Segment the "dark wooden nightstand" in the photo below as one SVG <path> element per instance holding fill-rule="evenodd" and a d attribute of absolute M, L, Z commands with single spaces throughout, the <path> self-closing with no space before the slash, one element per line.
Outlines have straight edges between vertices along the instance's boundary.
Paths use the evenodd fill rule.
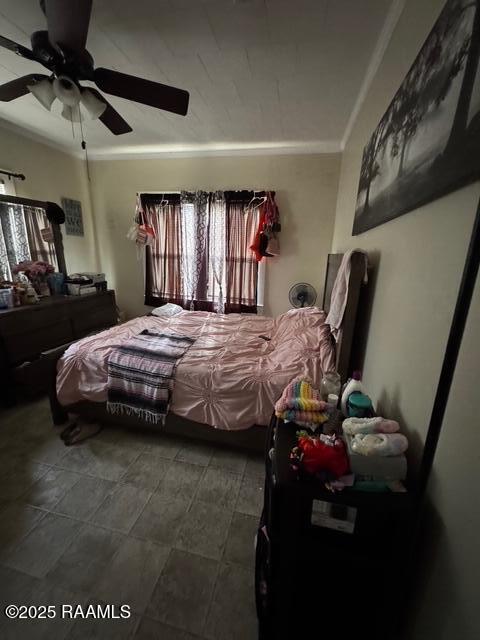
<path fill-rule="evenodd" d="M 413 501 L 408 493 L 372 493 L 349 489 L 333 494 L 314 478 L 300 477 L 289 465 L 289 454 L 296 441 L 297 426 L 273 418 L 269 428 L 267 451 L 272 448 L 273 456 L 266 455 L 265 501 L 257 542 L 256 571 L 256 594 L 261 640 L 289 640 L 302 637 L 367 638 L 374 640 L 388 640 L 394 636 L 406 583 L 405 569 L 409 552 L 413 519 Z"/>

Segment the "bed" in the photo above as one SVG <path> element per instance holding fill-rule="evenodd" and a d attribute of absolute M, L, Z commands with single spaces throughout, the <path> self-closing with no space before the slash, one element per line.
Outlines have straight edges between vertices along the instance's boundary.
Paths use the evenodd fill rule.
<path fill-rule="evenodd" d="M 353 253 L 351 259 L 351 270 L 347 302 L 343 320 L 341 339 L 335 344 L 325 320 L 336 275 L 342 259 L 342 254 L 329 254 L 328 259 L 322 308 L 292 309 L 276 318 L 244 314 L 218 315 L 206 312 L 184 311 L 170 318 L 143 316 L 61 348 L 41 355 L 51 364 L 50 401 L 54 423 L 61 424 L 67 420 L 69 412 L 82 415 L 86 419 L 132 426 L 145 426 L 143 422 L 134 416 L 112 415 L 106 411 L 107 381 L 107 360 L 112 349 L 143 330 L 171 332 L 196 337 L 195 343 L 178 363 L 170 411 L 162 431 L 256 449 L 263 447 L 266 426 L 269 421 L 274 403 L 288 383 L 298 375 L 307 376 L 318 386 L 324 371 L 336 368 L 344 381 L 349 371 L 351 352 L 365 262 L 363 254 Z"/>

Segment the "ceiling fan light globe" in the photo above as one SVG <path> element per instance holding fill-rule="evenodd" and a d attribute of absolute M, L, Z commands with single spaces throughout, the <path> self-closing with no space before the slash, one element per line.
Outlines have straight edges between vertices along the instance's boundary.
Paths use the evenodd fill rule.
<path fill-rule="evenodd" d="M 79 104 L 81 97 L 80 91 L 78 87 L 71 79 L 66 76 L 57 76 L 53 82 L 53 89 L 56 97 L 65 105 L 70 107 L 74 107 Z"/>
<path fill-rule="evenodd" d="M 44 79 L 27 86 L 27 87 L 34 97 L 41 103 L 43 107 L 50 111 L 52 104 L 56 97 L 52 84 L 51 80 L 48 78 L 44 78 Z"/>
<path fill-rule="evenodd" d="M 61 114 L 63 118 L 71 122 L 78 123 L 83 121 L 79 106 L 77 105 L 72 107 L 64 104 Z"/>
<path fill-rule="evenodd" d="M 104 112 L 107 106 L 105 102 L 96 97 L 87 87 L 81 91 L 81 103 L 88 113 L 91 119 L 94 120 L 100 117 Z"/>

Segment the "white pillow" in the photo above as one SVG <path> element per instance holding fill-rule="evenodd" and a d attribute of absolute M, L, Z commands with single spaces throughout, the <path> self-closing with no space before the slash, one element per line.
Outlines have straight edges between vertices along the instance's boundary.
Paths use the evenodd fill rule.
<path fill-rule="evenodd" d="M 170 317 L 178 314 L 183 311 L 182 307 L 176 304 L 172 303 L 168 303 L 164 305 L 153 309 L 151 313 L 156 316 L 161 317 Z"/>

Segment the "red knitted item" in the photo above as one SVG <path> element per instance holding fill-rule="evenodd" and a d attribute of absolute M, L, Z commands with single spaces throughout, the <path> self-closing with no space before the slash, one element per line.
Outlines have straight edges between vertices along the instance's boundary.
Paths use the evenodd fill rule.
<path fill-rule="evenodd" d="M 261 238 L 262 234 L 265 224 L 265 208 L 266 207 L 262 206 L 260 212 L 259 222 L 258 226 L 253 243 L 249 248 L 254 252 L 257 262 L 260 262 L 262 260 L 263 256 L 261 252 Z"/>
<path fill-rule="evenodd" d="M 348 473 L 349 469 L 349 465 L 344 443 L 340 438 L 336 440 L 334 446 L 327 445 L 317 438 L 305 437 L 298 438 L 298 446 L 303 454 L 302 461 L 302 465 L 305 470 L 311 474 L 315 474 L 326 471 L 338 478 Z"/>

